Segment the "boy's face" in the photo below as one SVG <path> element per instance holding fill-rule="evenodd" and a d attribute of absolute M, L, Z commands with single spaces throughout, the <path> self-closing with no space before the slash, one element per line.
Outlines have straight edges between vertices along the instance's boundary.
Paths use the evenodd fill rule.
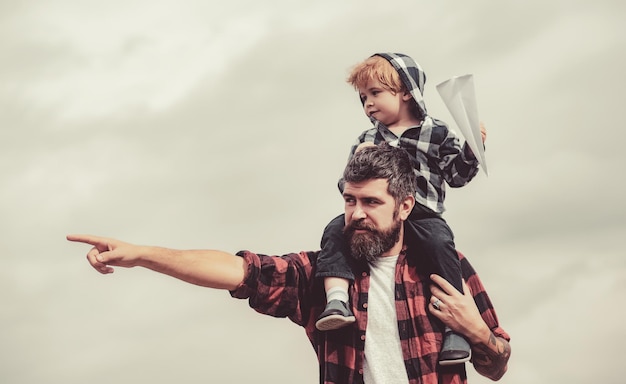
<path fill-rule="evenodd" d="M 381 83 L 376 79 L 372 79 L 367 84 L 365 88 L 359 88 L 359 93 L 365 113 L 368 117 L 372 117 L 379 121 L 388 127 L 392 127 L 406 117 L 405 117 L 407 101 L 411 98 L 410 94 L 395 93 L 383 87 Z"/>

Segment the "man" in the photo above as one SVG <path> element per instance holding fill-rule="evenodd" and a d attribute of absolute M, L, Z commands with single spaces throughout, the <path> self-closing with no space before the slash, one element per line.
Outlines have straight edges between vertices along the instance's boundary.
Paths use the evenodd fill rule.
<path fill-rule="evenodd" d="M 314 326 L 326 303 L 323 285 L 315 277 L 317 252 L 305 252 L 280 256 L 268 256 L 242 251 L 235 255 L 220 251 L 204 250 L 177 250 L 148 246 L 138 246 L 112 239 L 86 235 L 68 235 L 68 240 L 94 245 L 87 255 L 92 267 L 104 274 L 113 273 L 113 267 L 144 267 L 197 285 L 229 290 L 233 297 L 247 299 L 256 311 L 276 317 L 287 317 L 304 328 L 317 354 L 320 366 L 320 383 L 467 383 L 464 365 L 443 367 L 436 364 L 445 326 L 465 336 L 472 347 L 474 368 L 483 375 L 497 381 L 506 371 L 510 354 L 509 337 L 499 326 L 495 312 L 481 283 L 468 261 L 460 254 L 465 283 L 463 295 L 440 276 L 428 275 L 428 265 L 410 261 L 419 258 L 406 258 L 411 249 L 404 244 L 404 222 L 414 206 L 415 178 L 409 157 L 403 150 L 385 145 L 363 148 L 352 158 L 344 172 L 345 232 L 353 259 L 352 265 L 356 278 L 350 290 L 352 309 L 356 318 L 355 325 L 321 333 Z"/>

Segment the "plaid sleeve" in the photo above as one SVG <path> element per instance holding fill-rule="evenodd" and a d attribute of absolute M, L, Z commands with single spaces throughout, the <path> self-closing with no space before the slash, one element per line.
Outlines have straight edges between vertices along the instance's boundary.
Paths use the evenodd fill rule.
<path fill-rule="evenodd" d="M 466 143 L 461 147 L 459 138 L 442 122 L 436 120 L 436 129 L 441 130 L 443 139 L 439 145 L 439 166 L 442 171 L 442 175 L 450 187 L 461 187 L 469 183 L 478 172 L 479 162 L 469 148 Z"/>
<path fill-rule="evenodd" d="M 461 261 L 461 266 L 463 277 L 471 291 L 480 313 L 485 322 L 496 336 L 501 337 L 508 341 L 510 340 L 510 336 L 505 330 L 501 328 L 493 305 L 479 277 L 467 259 L 463 255 L 459 253 Z"/>
<path fill-rule="evenodd" d="M 311 306 L 311 285 L 314 279 L 310 258 L 311 254 L 305 252 L 289 254 L 281 256 L 269 256 L 240 250 L 237 255 L 244 258 L 244 263 L 246 270 L 242 284 L 230 293 L 233 298 L 248 299 L 250 307 L 260 313 L 276 317 L 287 317 L 297 324 L 304 326 L 309 317 Z"/>

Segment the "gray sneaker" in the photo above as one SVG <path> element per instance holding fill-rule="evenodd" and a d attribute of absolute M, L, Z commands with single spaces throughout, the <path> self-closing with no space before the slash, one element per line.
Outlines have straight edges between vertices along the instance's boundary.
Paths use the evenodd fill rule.
<path fill-rule="evenodd" d="M 449 365 L 460 364 L 464 363 L 470 360 L 471 356 L 471 347 L 464 337 L 447 328 L 444 335 L 443 345 L 439 355 L 439 364 L 443 366 Z"/>
<path fill-rule="evenodd" d="M 316 328 L 321 331 L 325 331 L 338 329 L 355 322 L 355 317 L 345 302 L 338 300 L 332 300 L 326 305 L 325 309 L 319 317 L 315 324 Z"/>

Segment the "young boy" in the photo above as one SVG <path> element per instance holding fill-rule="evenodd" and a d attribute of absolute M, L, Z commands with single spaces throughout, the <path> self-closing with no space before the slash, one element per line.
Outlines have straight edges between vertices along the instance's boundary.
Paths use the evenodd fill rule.
<path fill-rule="evenodd" d="M 417 176 L 416 205 L 405 225 L 407 241 L 420 257 L 425 257 L 433 272 L 442 276 L 463 293 L 460 265 L 451 230 L 441 215 L 444 211 L 445 182 L 452 187 L 464 187 L 478 172 L 478 161 L 466 143 L 462 147 L 458 139 L 443 122 L 428 116 L 422 97 L 424 84 L 426 79 L 424 71 L 409 57 L 402 54 L 378 53 L 355 66 L 346 80 L 358 90 L 364 110 L 374 126 L 360 135 L 357 142 L 351 149 L 350 158 L 363 147 L 384 142 L 403 148 L 411 155 Z M 343 236 L 344 218 L 341 214 L 326 227 L 321 243 L 322 251 L 319 256 L 317 277 L 323 278 L 328 304 L 315 325 L 321 331 L 339 328 L 356 321 L 348 305 L 348 291 L 350 283 L 354 278 L 344 254 L 348 252 Z M 470 346 L 463 337 L 446 328 L 438 363 L 445 365 L 464 363 L 471 358 Z M 433 304 L 436 309 L 445 304 L 436 299 Z M 486 132 L 481 124 L 483 143 L 486 137 Z"/>

